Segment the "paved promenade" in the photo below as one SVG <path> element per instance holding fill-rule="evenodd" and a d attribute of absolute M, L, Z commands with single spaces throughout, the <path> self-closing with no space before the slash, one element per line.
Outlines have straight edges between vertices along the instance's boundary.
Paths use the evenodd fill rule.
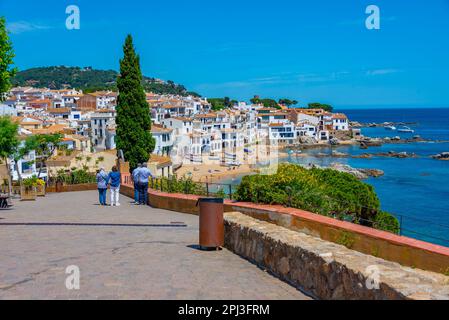
<path fill-rule="evenodd" d="M 205 252 L 197 250 L 198 228 L 198 217 L 194 216 L 130 204 L 131 199 L 121 196 L 121 207 L 101 207 L 97 205 L 97 193 L 89 191 L 49 195 L 34 202 L 24 202 L 14 201 L 14 209 L 0 212 L 0 299 L 290 299 L 310 299 L 299 291 L 265 272 L 249 262 L 226 250 L 218 252 Z M 68 290 L 65 284 L 67 276 L 66 267 L 76 265 L 80 270 L 80 290 Z M 179 227 L 179 223 L 184 223 L 188 227 Z"/>

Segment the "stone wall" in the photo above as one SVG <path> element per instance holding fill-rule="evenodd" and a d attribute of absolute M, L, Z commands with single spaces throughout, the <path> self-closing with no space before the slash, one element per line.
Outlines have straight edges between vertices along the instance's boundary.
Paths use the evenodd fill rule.
<path fill-rule="evenodd" d="M 397 262 L 402 265 L 447 274 L 449 270 L 449 248 L 422 241 L 334 219 L 302 210 L 275 205 L 271 205 L 236 202 L 225 200 L 225 212 L 240 212 L 248 216 L 299 232 L 339 244 L 344 245 L 353 250 L 387 260 Z M 174 194 L 149 190 L 149 204 L 153 207 L 191 214 L 198 214 L 196 203 L 199 197 L 194 195 Z M 121 192 L 133 198 L 133 188 L 129 185 L 122 185 Z"/>
<path fill-rule="evenodd" d="M 391 262 L 355 251 L 334 243 L 258 220 L 237 212 L 225 213 L 225 247 L 243 257 L 317 298 L 324 299 L 449 299 L 449 277 L 439 274 L 401 266 L 397 263 Z"/>

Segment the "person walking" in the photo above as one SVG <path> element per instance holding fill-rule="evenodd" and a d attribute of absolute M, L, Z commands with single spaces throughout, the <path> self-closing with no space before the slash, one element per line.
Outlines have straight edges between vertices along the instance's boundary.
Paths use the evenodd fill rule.
<path fill-rule="evenodd" d="M 147 167 L 147 163 L 142 163 L 142 167 L 140 168 L 138 173 L 139 195 L 139 204 L 142 205 L 147 205 L 148 201 L 148 193 L 149 181 L 149 177 L 153 177 L 150 171 Z"/>
<path fill-rule="evenodd" d="M 109 174 L 110 188 L 111 196 L 110 194 L 111 200 L 111 206 L 120 206 L 119 200 L 120 184 L 121 176 L 116 166 L 112 166 L 112 170 Z"/>
<path fill-rule="evenodd" d="M 141 169 L 142 165 L 143 164 L 139 163 L 136 168 L 132 171 L 132 175 L 131 176 L 133 181 L 134 187 L 134 204 L 139 204 L 139 189 L 138 178 L 139 170 Z"/>
<path fill-rule="evenodd" d="M 99 199 L 100 205 L 106 206 L 106 198 L 107 188 L 109 180 L 109 176 L 108 175 L 104 170 L 104 168 L 100 168 L 99 172 L 98 172 L 96 177 L 98 192 L 99 190 Z"/>

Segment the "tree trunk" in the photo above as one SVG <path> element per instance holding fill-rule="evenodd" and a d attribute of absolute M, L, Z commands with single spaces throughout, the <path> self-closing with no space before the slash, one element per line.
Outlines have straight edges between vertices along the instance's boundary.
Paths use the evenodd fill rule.
<path fill-rule="evenodd" d="M 40 165 L 38 175 L 38 179 L 40 179 L 41 172 L 43 167 L 44 161 L 45 160 L 41 160 L 40 163 Z"/>
<path fill-rule="evenodd" d="M 11 196 L 12 192 L 12 182 L 10 166 L 8 164 L 8 159 L 6 156 L 4 159 L 7 171 L 8 179 L 8 196 Z"/>
<path fill-rule="evenodd" d="M 15 160 L 15 169 L 18 175 L 19 186 L 20 185 L 22 184 L 22 178 L 21 174 L 19 170 L 18 161 Z"/>

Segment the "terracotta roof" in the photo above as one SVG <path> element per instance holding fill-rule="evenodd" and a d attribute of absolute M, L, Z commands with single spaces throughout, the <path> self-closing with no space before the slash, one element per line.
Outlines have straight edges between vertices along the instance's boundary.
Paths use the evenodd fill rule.
<path fill-rule="evenodd" d="M 272 127 L 282 127 L 286 124 L 282 123 L 270 123 L 269 126 Z"/>
<path fill-rule="evenodd" d="M 333 114 L 332 118 L 337 119 L 347 119 L 347 116 L 345 114 L 341 113 L 335 113 L 337 114 Z"/>
<path fill-rule="evenodd" d="M 72 111 L 68 108 L 50 108 L 46 110 L 51 114 L 56 114 L 69 113 Z"/>
<path fill-rule="evenodd" d="M 31 131 L 35 134 L 50 134 L 59 133 L 63 132 L 66 127 L 67 129 L 67 126 L 62 124 L 55 124 L 48 127 L 41 129 L 31 129 Z"/>
<path fill-rule="evenodd" d="M 151 132 L 154 133 L 169 133 L 173 131 L 172 129 L 164 128 L 164 127 L 153 124 L 151 128 Z"/>
<path fill-rule="evenodd" d="M 213 113 L 210 113 L 206 114 L 201 114 L 195 115 L 195 118 L 201 119 L 204 118 L 216 118 L 217 116 L 217 114 Z"/>
<path fill-rule="evenodd" d="M 157 166 L 158 168 L 172 165 L 172 161 L 171 161 L 170 157 L 155 155 L 157 154 L 151 154 L 148 162 L 151 163 L 157 163 Z"/>
<path fill-rule="evenodd" d="M 182 117 L 173 117 L 173 119 L 174 119 L 182 121 L 189 122 L 193 121 L 193 120 L 192 118 Z"/>

